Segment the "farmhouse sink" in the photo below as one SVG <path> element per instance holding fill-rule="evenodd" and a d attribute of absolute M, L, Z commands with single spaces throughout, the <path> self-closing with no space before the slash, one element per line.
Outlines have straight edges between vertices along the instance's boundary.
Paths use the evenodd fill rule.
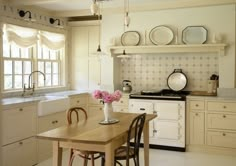
<path fill-rule="evenodd" d="M 51 114 L 58 112 L 61 112 L 67 110 L 69 107 L 69 98 L 65 96 L 42 96 L 41 99 L 38 104 L 38 116 L 43 116 Z"/>

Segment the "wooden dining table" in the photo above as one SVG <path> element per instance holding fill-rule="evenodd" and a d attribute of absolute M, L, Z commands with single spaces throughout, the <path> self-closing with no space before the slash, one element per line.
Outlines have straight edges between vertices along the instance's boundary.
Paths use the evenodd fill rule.
<path fill-rule="evenodd" d="M 114 112 L 111 117 L 118 119 L 119 123 L 103 125 L 98 123 L 102 120 L 104 116 L 102 113 L 90 116 L 87 120 L 83 120 L 78 123 L 64 126 L 48 131 L 38 134 L 36 137 L 40 139 L 44 139 L 53 141 L 53 166 L 62 166 L 62 148 L 70 148 L 82 150 L 95 151 L 101 152 L 105 153 L 105 166 L 114 166 L 114 161 L 115 149 L 126 143 L 127 139 L 128 130 L 131 123 L 134 118 L 140 114 L 128 113 L 123 113 Z M 143 132 L 144 156 L 144 164 L 140 164 L 145 166 L 149 166 L 149 121 L 155 118 L 157 116 L 153 114 L 147 114 L 146 117 Z"/>

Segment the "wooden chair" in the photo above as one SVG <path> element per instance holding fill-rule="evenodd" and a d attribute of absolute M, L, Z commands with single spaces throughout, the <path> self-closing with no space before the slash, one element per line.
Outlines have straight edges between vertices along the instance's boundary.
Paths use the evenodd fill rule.
<path fill-rule="evenodd" d="M 133 119 L 132 123 L 131 123 L 129 128 L 126 146 L 122 146 L 115 150 L 115 160 L 114 165 L 118 164 L 121 166 L 123 165 L 117 160 L 126 160 L 126 166 L 129 166 L 129 159 L 133 158 L 134 164 L 136 166 L 140 166 L 139 161 L 139 150 L 141 137 L 144 125 L 146 114 L 147 113 L 142 114 Z M 103 153 L 102 158 L 102 164 L 100 165 L 104 166 L 105 164 L 105 157 Z"/>
<path fill-rule="evenodd" d="M 100 153 L 92 151 L 82 151 L 78 149 L 70 149 L 70 153 L 69 166 L 72 166 L 73 161 L 75 157 L 75 156 L 79 156 L 83 158 L 84 160 L 84 166 L 87 166 L 88 162 L 88 160 L 91 160 L 92 166 L 94 166 L 95 165 L 94 160 L 99 158 L 100 157 L 101 157 Z M 80 107 L 72 107 L 74 108 L 70 108 L 67 112 L 67 120 L 69 125 L 71 125 L 73 120 L 72 115 L 74 112 L 76 116 L 76 121 L 78 124 L 79 120 L 79 116 L 80 112 L 84 114 L 84 117 L 86 121 L 88 117 L 86 112 L 85 109 L 84 109 Z"/>

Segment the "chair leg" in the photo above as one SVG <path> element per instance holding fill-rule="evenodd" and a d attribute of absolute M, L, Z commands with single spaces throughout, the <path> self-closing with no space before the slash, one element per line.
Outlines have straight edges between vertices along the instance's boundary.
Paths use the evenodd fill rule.
<path fill-rule="evenodd" d="M 105 166 L 105 159 L 103 155 L 101 158 L 101 166 Z"/>
<path fill-rule="evenodd" d="M 85 155 L 84 158 L 84 166 L 87 166 L 88 162 L 88 155 Z"/>
<path fill-rule="evenodd" d="M 70 158 L 69 162 L 69 166 L 73 166 L 72 165 L 75 155 L 72 155 Z"/>
<path fill-rule="evenodd" d="M 92 166 L 95 166 L 94 159 L 94 154 L 91 154 L 91 160 Z"/>

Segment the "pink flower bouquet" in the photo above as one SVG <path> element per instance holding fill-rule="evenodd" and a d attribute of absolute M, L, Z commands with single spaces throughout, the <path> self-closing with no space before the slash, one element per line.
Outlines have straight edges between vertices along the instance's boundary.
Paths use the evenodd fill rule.
<path fill-rule="evenodd" d="M 106 91 L 95 90 L 92 95 L 94 95 L 92 96 L 96 99 L 101 99 L 101 102 L 106 103 L 112 103 L 114 101 L 119 101 L 122 96 L 122 93 L 118 90 L 117 90 L 113 93 L 109 93 Z"/>

